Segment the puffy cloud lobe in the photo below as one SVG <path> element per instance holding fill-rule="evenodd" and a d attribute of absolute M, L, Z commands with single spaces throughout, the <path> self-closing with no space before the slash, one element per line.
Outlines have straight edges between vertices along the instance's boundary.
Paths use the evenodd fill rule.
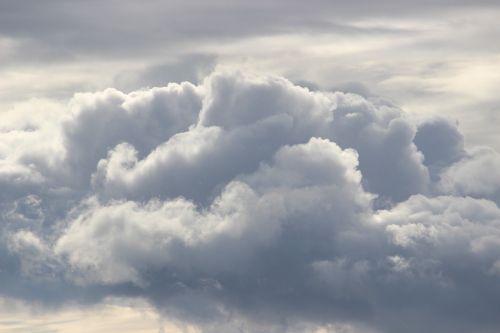
<path fill-rule="evenodd" d="M 58 241 L 55 252 L 66 258 L 78 275 L 74 278 L 80 283 L 108 283 L 131 282 L 144 288 L 145 293 L 164 308 L 171 306 L 172 298 L 177 311 L 186 301 L 189 306 L 184 312 L 201 316 L 215 306 L 213 301 L 197 311 L 191 307 L 192 303 L 204 304 L 203 299 L 209 296 L 227 303 L 240 303 L 237 307 L 248 307 L 250 311 L 261 311 L 270 304 L 249 304 L 247 298 L 250 294 L 259 295 L 264 301 L 277 286 L 281 290 L 270 300 L 282 307 L 286 305 L 280 294 L 288 290 L 297 289 L 296 295 L 289 295 L 297 300 L 305 293 L 299 287 L 302 282 L 300 278 L 292 278 L 293 274 L 309 275 L 311 261 L 318 256 L 330 257 L 336 250 L 331 245 L 335 240 L 337 232 L 357 225 L 361 215 L 370 205 L 371 195 L 364 192 L 360 184 L 361 176 L 357 169 L 357 155 L 351 150 L 343 151 L 329 140 L 312 138 L 307 144 L 281 147 L 270 164 L 262 164 L 256 172 L 229 183 L 208 210 L 203 210 L 181 198 L 165 202 L 151 201 L 143 206 L 133 202 L 116 202 L 107 206 L 91 203 Z M 171 281 L 169 286 L 164 284 L 165 280 Z M 188 303 L 186 297 L 195 298 Z M 325 205 L 325 198 L 332 201 Z"/>
<path fill-rule="evenodd" d="M 438 180 L 442 171 L 465 156 L 464 142 L 463 137 L 457 128 L 444 119 L 431 119 L 425 121 L 419 125 L 414 140 L 417 147 L 425 156 L 424 163 L 428 168 L 433 180 Z"/>
<path fill-rule="evenodd" d="M 21 271 L 24 276 L 43 276 L 47 274 L 46 270 L 48 266 L 53 265 L 53 264 L 49 247 L 36 235 L 32 232 L 24 230 L 21 230 L 12 235 L 9 239 L 8 247 L 10 252 L 18 255 L 21 259 Z"/>
<path fill-rule="evenodd" d="M 393 244 L 397 246 L 398 256 L 390 258 L 397 276 L 393 281 L 394 293 L 400 292 L 407 295 L 405 302 L 410 308 L 414 306 L 420 307 L 425 305 L 418 303 L 419 298 L 427 299 L 427 304 L 435 302 L 437 308 L 449 310 L 448 317 L 433 318 L 433 330 L 450 331 L 456 329 L 464 331 L 478 329 L 478 323 L 488 323 L 478 330 L 493 331 L 498 322 L 495 309 L 500 305 L 496 296 L 499 290 L 497 269 L 499 255 L 500 209 L 495 203 L 484 199 L 475 199 L 468 197 L 440 196 L 432 198 L 417 195 L 387 211 L 378 211 L 374 218 L 384 225 L 386 233 Z M 460 318 L 456 315 L 468 313 L 466 317 Z M 394 299 L 389 301 L 401 303 L 401 299 Z M 426 313 L 421 308 L 414 312 Z M 459 324 L 463 328 L 455 328 Z M 472 286 L 474 292 L 470 292 Z"/>
<path fill-rule="evenodd" d="M 365 210 L 370 204 L 371 195 L 364 192 L 360 186 L 361 174 L 356 170 L 357 156 L 353 151 L 344 151 L 328 140 L 312 138 L 307 144 L 283 147 L 276 154 L 271 165 L 263 164 L 256 172 L 229 183 L 206 211 L 183 199 L 176 199 L 163 202 L 156 200 L 143 204 L 131 201 L 119 201 L 104 206 L 93 200 L 87 203 L 75 221 L 70 222 L 70 226 L 56 244 L 56 252 L 66 256 L 71 264 L 90 278 L 106 283 L 133 282 L 141 285 L 147 282 L 141 275 L 150 266 L 163 269 L 171 265 L 174 271 L 195 264 L 190 269 L 209 272 L 247 269 L 243 267 L 238 269 L 239 261 L 247 262 L 257 249 L 271 246 L 283 232 L 291 232 L 290 228 L 300 228 L 304 232 L 318 233 L 317 227 L 324 231 L 326 239 L 330 239 L 338 226 L 356 222 L 356 214 Z M 328 222 L 320 219 L 309 221 L 309 225 L 300 225 L 304 222 L 298 216 L 329 217 Z M 333 199 L 329 205 L 322 207 L 325 195 Z M 306 237 L 303 241 L 310 242 L 310 238 Z"/>
<path fill-rule="evenodd" d="M 204 84 L 206 92 L 197 122 L 190 131 L 176 135 L 136 163 L 133 150 L 138 148 L 127 146 L 126 153 L 123 146 L 108 155 L 109 161 L 100 163 L 98 177 L 106 193 L 126 193 L 133 198 L 147 199 L 148 191 L 150 196 L 173 197 L 180 194 L 199 203 L 210 196 L 215 197 L 214 188 L 219 188 L 239 174 L 253 171 L 261 161 L 269 161 L 273 154 L 284 144 L 304 143 L 311 137 L 317 136 L 331 139 L 344 148 L 355 148 L 360 154 L 360 168 L 363 173 L 365 187 L 389 200 L 400 201 L 412 194 L 426 191 L 429 179 L 427 170 L 422 163 L 422 155 L 417 150 L 412 140 L 415 133 L 415 127 L 402 116 L 401 110 L 385 105 L 375 105 L 356 95 L 337 93 L 312 93 L 281 78 L 250 77 L 239 73 L 229 75 L 221 73 L 210 77 Z M 108 169 L 118 165 L 119 156 L 129 156 L 130 160 L 122 162 L 122 172 L 127 173 L 126 177 L 112 177 L 115 171 Z M 177 168 L 175 172 L 163 172 L 164 168 Z M 109 137 L 107 128 L 102 135 Z M 115 187 L 129 189 L 115 191 Z M 99 157 L 106 157 L 103 150 Z"/>
<path fill-rule="evenodd" d="M 486 147 L 475 149 L 462 159 L 448 168 L 442 175 L 439 185 L 444 192 L 453 193 L 459 195 L 466 195 L 481 198 L 490 198 L 500 205 L 500 155 L 495 151 Z"/>
<path fill-rule="evenodd" d="M 94 279 L 109 283 L 130 281 L 140 283 L 140 276 L 143 266 L 164 267 L 171 264 L 175 267 L 189 265 L 192 260 L 197 264 L 192 269 L 201 268 L 231 270 L 238 261 L 253 253 L 280 230 L 280 221 L 293 214 L 309 214 L 318 209 L 333 211 L 339 216 L 349 216 L 356 203 L 361 207 L 369 204 L 370 195 L 364 194 L 360 186 L 361 175 L 355 170 L 356 156 L 353 152 L 340 150 L 335 144 L 325 140 L 312 139 L 308 144 L 282 148 L 276 155 L 274 165 L 262 165 L 260 169 L 246 179 L 229 183 L 207 211 L 201 211 L 190 202 L 183 199 L 162 202 L 154 200 L 142 205 L 132 201 L 118 202 L 103 206 L 94 201 L 89 204 L 58 241 L 56 251 L 66 255 L 74 266 L 95 275 Z M 321 208 L 323 195 L 343 196 L 327 207 Z M 342 219 L 329 222 L 332 228 L 339 223 L 348 223 Z M 184 263 L 186 254 L 192 259 Z"/>
<path fill-rule="evenodd" d="M 15 147 L 1 146 L 0 183 L 5 185 L 0 198 L 1 217 L 0 277 L 6 286 L 19 285 L 1 292 L 21 297 L 49 301 L 52 288 L 60 288 L 53 298 L 95 300 L 110 295 L 134 295 L 148 299 L 165 313 L 200 324 L 208 331 L 234 328 L 227 318 L 248 324 L 248 331 L 285 324 L 291 327 L 351 327 L 351 331 L 420 332 L 424 320 L 432 332 L 487 330 L 499 324 L 493 309 L 498 308 L 498 275 L 500 271 L 500 210 L 493 200 L 498 200 L 497 153 L 487 148 L 466 152 L 458 129 L 443 119 L 432 119 L 417 123 L 392 104 L 351 94 L 310 91 L 281 78 L 217 71 L 197 86 L 186 82 L 127 94 L 111 89 L 93 94 L 77 94 L 69 104 L 69 111 L 54 110 L 53 116 L 28 123 L 19 113 L 4 115 L 6 128 L 1 135 L 9 142 L 22 141 Z M 43 288 L 40 279 L 52 286 Z M 465 304 L 478 310 L 469 312 Z"/>
<path fill-rule="evenodd" d="M 393 201 L 401 201 L 407 199 L 411 194 L 426 192 L 429 184 L 429 174 L 423 163 L 423 155 L 417 149 L 413 141 L 415 134 L 415 126 L 401 114 L 401 111 L 389 105 L 382 103 L 371 103 L 357 96 L 347 95 L 342 99 L 341 103 L 335 113 L 335 119 L 331 131 L 331 138 L 342 147 L 350 147 L 358 150 L 360 161 L 360 169 L 363 174 L 365 186 L 369 191 L 379 194 L 383 198 Z"/>
<path fill-rule="evenodd" d="M 147 155 L 150 151 L 176 133 L 187 130 L 190 125 L 194 123 L 201 105 L 201 97 L 198 88 L 188 83 L 172 84 L 163 88 L 154 88 L 150 90 L 133 92 L 127 95 L 113 89 L 109 89 L 95 94 L 77 94 L 70 103 L 71 116 L 63 125 L 66 153 L 66 159 L 71 171 L 71 177 L 75 177 L 82 186 L 88 185 L 90 174 L 94 172 L 98 161 L 106 156 L 108 150 L 121 143 L 126 142 L 133 145 L 141 156 Z"/>

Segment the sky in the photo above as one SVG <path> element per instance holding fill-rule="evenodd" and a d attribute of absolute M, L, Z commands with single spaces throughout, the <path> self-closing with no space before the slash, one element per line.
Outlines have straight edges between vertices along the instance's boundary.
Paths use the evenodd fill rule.
<path fill-rule="evenodd" d="M 0 0 L 0 332 L 161 332 L 291 332 L 296 333 L 497 332 L 500 325 L 500 114 L 500 52 L 498 23 L 499 1 L 440 0 L 436 1 L 357 0 L 345 1 L 192 1 Z"/>

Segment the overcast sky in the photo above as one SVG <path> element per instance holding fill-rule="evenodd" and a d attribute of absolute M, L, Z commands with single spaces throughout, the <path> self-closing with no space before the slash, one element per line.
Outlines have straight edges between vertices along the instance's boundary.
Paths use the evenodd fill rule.
<path fill-rule="evenodd" d="M 194 1 L 0 0 L 0 332 L 79 332 L 84 321 L 89 332 L 115 331 L 152 332 L 341 332 L 352 333 L 441 332 L 497 332 L 500 325 L 500 113 L 499 1 L 398 1 L 394 0 L 308 1 Z"/>

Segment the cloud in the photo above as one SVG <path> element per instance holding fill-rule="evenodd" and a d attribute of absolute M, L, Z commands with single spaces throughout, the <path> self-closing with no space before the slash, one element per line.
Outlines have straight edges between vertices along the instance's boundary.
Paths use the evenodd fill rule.
<path fill-rule="evenodd" d="M 355 170 L 356 156 L 352 151 L 343 152 L 334 143 L 312 138 L 308 144 L 281 148 L 275 157 L 275 165 L 270 166 L 264 165 L 245 181 L 234 181 L 229 183 L 208 209 L 201 212 L 190 202 L 183 199 L 176 199 L 161 203 L 154 200 L 140 206 L 135 202 L 119 202 L 104 206 L 89 205 L 58 241 L 56 251 L 68 257 L 71 264 L 82 271 L 90 270 L 90 276 L 106 283 L 121 282 L 134 282 L 141 284 L 148 280 L 140 276 L 148 267 L 165 269 L 174 271 L 181 270 L 193 260 L 196 264 L 185 269 L 200 270 L 200 275 L 206 274 L 211 275 L 211 271 L 240 271 L 236 265 L 251 260 L 258 248 L 268 247 L 283 229 L 280 222 L 288 215 L 307 215 L 321 203 L 323 195 L 338 196 L 340 191 L 344 194 L 327 208 L 340 217 L 347 218 L 357 210 L 356 206 L 368 205 L 370 196 L 363 193 L 360 184 L 361 175 Z M 335 226 L 324 225 L 325 231 Z"/>
<path fill-rule="evenodd" d="M 140 70 L 133 71 L 133 70 L 121 72 L 114 78 L 113 86 L 118 89 L 124 91 L 131 91 L 147 87 L 163 86 L 169 83 L 176 82 L 180 83 L 186 81 L 197 83 L 213 71 L 216 63 L 216 56 L 205 54 L 190 54 L 184 56 L 178 61 L 152 65 Z"/>
<path fill-rule="evenodd" d="M 266 79 L 244 76 L 240 74 L 228 75 L 212 75 L 204 85 L 208 91 L 199 115 L 197 127 L 187 133 L 180 133 L 130 170 L 137 174 L 141 166 L 148 170 L 147 165 L 153 164 L 152 159 L 158 160 L 157 155 L 166 153 L 185 140 L 210 135 L 202 139 L 203 147 L 193 152 L 184 149 L 182 154 L 193 153 L 202 160 L 185 165 L 182 158 L 175 160 L 185 172 L 203 166 L 206 172 L 194 171 L 198 175 L 210 175 L 210 180 L 196 180 L 209 186 L 208 192 L 214 186 L 230 179 L 239 173 L 252 171 L 260 162 L 269 160 L 273 153 L 283 144 L 304 142 L 314 135 L 332 139 L 344 148 L 354 148 L 360 153 L 361 167 L 367 188 L 391 200 L 401 200 L 414 193 L 425 191 L 428 181 L 428 172 L 422 164 L 422 158 L 412 141 L 416 127 L 405 119 L 401 111 L 387 104 L 373 104 L 356 95 L 337 93 L 311 93 L 307 90 L 293 85 L 282 79 L 274 77 Z M 380 173 L 392 172 L 393 185 Z M 221 159 L 228 161 L 222 169 L 218 163 Z M 184 179 L 190 181 L 196 179 L 195 175 Z M 193 187 L 180 184 L 183 189 Z M 147 172 L 148 177 L 154 177 L 152 172 Z M 192 194 L 181 193 L 193 199 Z M 246 147 L 259 147 L 252 150 Z M 165 163 L 170 159 L 163 157 Z"/>
<path fill-rule="evenodd" d="M 488 198 L 500 205 L 500 176 L 499 172 L 500 162 L 500 155 L 494 150 L 487 147 L 482 147 L 473 150 L 465 157 L 458 162 L 454 164 L 443 173 L 439 185 L 442 190 L 446 192 L 480 198 Z"/>
<path fill-rule="evenodd" d="M 499 207 L 489 200 L 466 197 L 443 196 L 431 198 L 417 195 L 387 211 L 379 211 L 374 217 L 385 225 L 385 229 L 393 244 L 397 246 L 398 256 L 389 258 L 397 274 L 389 278 L 391 282 L 393 296 L 386 295 L 388 302 L 404 306 L 416 315 L 408 321 L 413 321 L 427 311 L 433 311 L 437 308 L 447 309 L 438 316 L 428 315 L 432 330 L 451 331 L 455 329 L 467 331 L 475 328 L 487 332 L 492 331 L 498 323 L 493 310 L 497 305 L 497 300 L 490 294 L 497 278 L 496 265 L 498 258 Z M 468 312 L 470 304 L 483 310 Z M 403 327 L 404 319 L 398 323 L 391 323 Z M 466 318 L 456 315 L 468 313 Z M 420 308 L 435 304 L 426 310 Z M 472 284 L 475 292 L 469 293 Z M 404 299 L 398 293 L 404 293 Z M 402 313 L 402 317 L 410 314 Z M 456 328 L 457 324 L 463 327 Z"/>
<path fill-rule="evenodd" d="M 13 299 L 0 298 L 0 330 L 6 332 L 31 332 L 35 333 L 50 332 L 58 333 L 63 332 L 73 332 L 77 333 L 84 332 L 100 332 L 104 329 L 111 332 L 132 332 L 137 333 L 158 332 L 158 317 L 153 308 L 142 302 L 125 299 L 109 299 L 108 303 L 91 308 L 82 309 L 76 306 L 69 306 L 56 314 L 56 315 L 39 307 Z M 167 332 L 182 332 L 183 327 L 174 323 L 165 322 L 161 324 Z"/>
<path fill-rule="evenodd" d="M 76 91 L 99 91 L 111 86 L 126 91 L 165 84 L 169 81 L 190 80 L 194 82 L 209 71 L 217 60 L 217 65 L 238 67 L 243 66 L 266 73 L 283 75 L 295 82 L 313 82 L 308 86 L 335 87 L 364 94 L 369 93 L 363 86 L 370 86 L 370 94 L 390 98 L 406 108 L 458 118 L 462 124 L 462 132 L 467 134 L 467 143 L 497 144 L 497 132 L 487 114 L 495 114 L 499 104 L 495 89 L 498 84 L 498 46 L 490 41 L 497 36 L 498 4 L 494 1 L 435 1 L 424 5 L 390 0 L 354 1 L 275 1 L 271 4 L 263 1 L 248 2 L 217 0 L 206 4 L 190 1 L 149 1 L 146 7 L 129 1 L 91 1 L 64 3 L 58 0 L 46 1 L 43 5 L 31 0 L 18 3 L 0 3 L 0 74 L 4 78 L 0 84 L 0 109 L 5 110 L 17 102 L 36 97 L 66 100 Z M 290 52 L 299 45 L 299 52 Z"/>
<path fill-rule="evenodd" d="M 358 0 L 351 3 L 315 1 L 311 4 L 305 4 L 300 1 L 278 1 L 272 4 L 261 1 L 250 3 L 235 3 L 228 6 L 227 0 L 218 0 L 205 5 L 190 0 L 182 3 L 152 1 L 145 7 L 138 7 L 133 1 L 124 1 L 118 7 L 114 1 L 99 2 L 99 10 L 95 11 L 96 2 L 75 2 L 61 6 L 60 0 L 52 0 L 42 7 L 37 1 L 28 1 L 22 4 L 12 3 L 5 3 L 1 5 L 0 33 L 30 46 L 36 46 L 41 59 L 72 57 L 77 52 L 86 55 L 99 54 L 116 55 L 122 52 L 129 54 L 145 53 L 147 49 L 157 49 L 162 42 L 168 41 L 175 46 L 190 40 L 209 40 L 215 37 L 227 39 L 241 37 L 294 31 L 298 28 L 307 31 L 320 31 L 328 29 L 352 32 L 363 30 L 343 21 L 347 18 L 358 19 L 373 15 L 380 16 L 388 13 L 408 15 L 423 11 L 422 6 L 401 5 L 395 0 L 378 0 L 367 4 Z M 449 9 L 449 1 L 439 1 L 437 5 L 431 6 L 435 10 Z M 121 24 L 117 22 L 134 22 L 134 27 Z M 293 14 L 298 12 L 302 12 L 301 18 Z M 135 40 L 133 45 L 129 43 L 131 39 Z M 485 3 L 495 3 L 491 1 L 481 1 Z M 123 38 L 124 34 L 130 38 Z"/>
<path fill-rule="evenodd" d="M 110 89 L 94 94 L 77 94 L 70 104 L 72 116 L 62 125 L 65 143 L 66 162 L 72 170 L 72 176 L 83 186 L 88 184 L 90 175 L 95 169 L 97 162 L 106 155 L 109 149 L 125 141 L 131 144 L 143 155 L 147 154 L 160 143 L 176 133 L 187 129 L 196 119 L 198 110 L 201 106 L 201 98 L 196 87 L 188 83 L 174 84 L 161 88 L 154 88 L 150 90 L 133 92 L 127 95 L 116 90 Z"/>
<path fill-rule="evenodd" d="M 434 118 L 419 124 L 414 140 L 417 149 L 423 153 L 424 157 L 424 163 L 429 170 L 431 177 L 435 180 L 439 177 L 442 171 L 465 156 L 465 152 L 463 135 L 459 132 L 457 127 L 451 124 L 446 119 Z"/>
<path fill-rule="evenodd" d="M 269 331 L 421 332 L 424 324 L 429 332 L 461 332 L 494 330 L 497 326 L 498 290 L 496 281 L 500 270 L 500 214 L 496 171 L 497 153 L 489 148 L 466 150 L 458 127 L 440 117 L 418 120 L 392 104 L 378 98 L 338 92 L 312 91 L 277 76 L 265 76 L 236 71 L 216 71 L 196 85 L 186 82 L 126 93 L 114 89 L 78 94 L 65 106 L 32 103 L 53 110 L 48 117 L 30 118 L 28 111 L 0 114 L 3 119 L 1 161 L 0 233 L 1 294 L 58 307 L 68 302 L 93 303 L 110 296 L 142 298 L 153 304 L 162 315 L 196 326 L 205 331 L 231 331 L 237 326 L 248 332 Z"/>

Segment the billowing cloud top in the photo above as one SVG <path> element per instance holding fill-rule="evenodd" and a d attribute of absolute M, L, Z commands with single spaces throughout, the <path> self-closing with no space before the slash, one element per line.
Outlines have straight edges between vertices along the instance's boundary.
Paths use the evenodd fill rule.
<path fill-rule="evenodd" d="M 490 148 L 464 149 L 463 137 L 454 125 L 441 118 L 417 120 L 388 102 L 339 92 L 311 91 L 279 77 L 217 71 L 198 85 L 185 82 L 126 94 L 114 89 L 75 95 L 67 105 L 40 103 L 1 114 L 0 191 L 0 292 L 6 296 L 56 306 L 67 302 L 94 303 L 110 295 L 145 298 L 166 316 L 199 325 L 204 331 L 308 331 L 313 325 L 362 332 L 493 332 L 499 323 L 500 289 L 500 155 Z"/>

